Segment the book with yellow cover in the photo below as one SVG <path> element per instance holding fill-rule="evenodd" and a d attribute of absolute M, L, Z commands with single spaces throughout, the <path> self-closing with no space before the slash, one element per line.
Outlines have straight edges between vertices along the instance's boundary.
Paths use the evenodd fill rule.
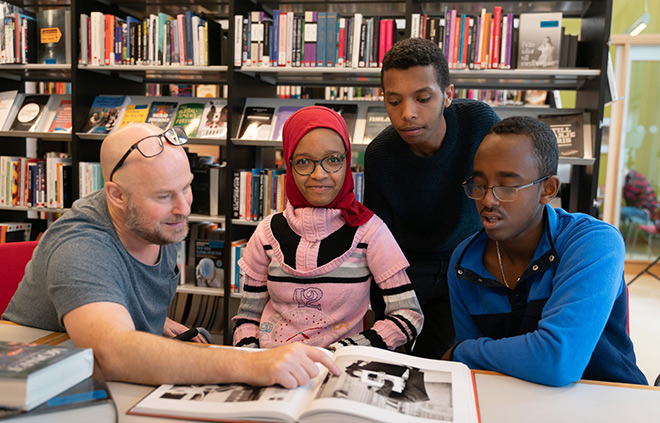
<path fill-rule="evenodd" d="M 122 127 L 132 123 L 145 123 L 149 110 L 150 103 L 148 101 L 147 103 L 130 104 L 126 108 L 124 115 L 119 127 Z"/>

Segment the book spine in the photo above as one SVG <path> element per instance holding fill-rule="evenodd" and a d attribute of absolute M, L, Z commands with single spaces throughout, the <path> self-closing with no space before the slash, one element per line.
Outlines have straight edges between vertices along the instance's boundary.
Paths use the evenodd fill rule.
<path fill-rule="evenodd" d="M 493 52 L 491 62 L 491 68 L 499 68 L 500 56 L 501 33 L 502 17 L 502 6 L 495 6 L 494 9 L 493 22 L 494 26 L 493 33 Z"/>

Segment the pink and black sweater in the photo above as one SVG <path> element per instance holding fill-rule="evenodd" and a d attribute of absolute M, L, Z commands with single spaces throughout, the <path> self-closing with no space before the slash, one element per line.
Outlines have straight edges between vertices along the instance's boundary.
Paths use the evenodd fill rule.
<path fill-rule="evenodd" d="M 246 274 L 243 297 L 237 315 L 233 318 L 234 328 L 233 340 L 235 345 L 270 348 L 296 341 L 320 347 L 354 345 L 362 345 L 393 349 L 414 339 L 422 328 L 423 318 L 420 307 L 405 270 L 408 263 L 386 225 L 375 215 L 365 224 L 357 228 L 346 225 L 339 209 L 315 208 L 295 208 L 288 206 L 284 212 L 269 216 L 260 223 L 250 240 L 239 264 Z M 386 305 L 386 318 L 375 323 L 372 328 L 363 331 L 363 320 L 369 304 L 369 289 L 372 277 L 382 290 Z"/>

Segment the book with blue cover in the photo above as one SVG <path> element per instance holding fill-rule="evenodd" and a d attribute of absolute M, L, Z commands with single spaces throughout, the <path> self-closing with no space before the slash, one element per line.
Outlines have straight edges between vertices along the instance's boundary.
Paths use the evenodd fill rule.
<path fill-rule="evenodd" d="M 116 123 L 121 121 L 121 117 L 126 104 L 129 100 L 128 96 L 114 96 L 99 95 L 95 99 L 88 113 L 88 117 L 82 132 L 88 133 L 107 134 L 114 128 Z"/>

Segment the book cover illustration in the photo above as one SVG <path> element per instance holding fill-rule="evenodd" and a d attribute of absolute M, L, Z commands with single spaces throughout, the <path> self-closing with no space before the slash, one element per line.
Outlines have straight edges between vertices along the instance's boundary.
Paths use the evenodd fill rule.
<path fill-rule="evenodd" d="M 91 133 L 107 134 L 112 130 L 119 117 L 127 97 L 125 96 L 103 96 L 101 95 L 96 97 L 88 114 L 88 117 L 82 132 Z"/>
<path fill-rule="evenodd" d="M 518 69 L 531 68 L 558 68 L 560 52 L 562 13 L 522 13 L 520 16 L 519 28 Z"/>
<path fill-rule="evenodd" d="M 173 126 L 178 126 L 183 128 L 187 135 L 191 138 L 196 137 L 205 105 L 202 103 L 187 103 L 180 106 L 178 110 L 174 121 Z"/>
<path fill-rule="evenodd" d="M 150 107 L 150 103 L 142 103 L 138 104 L 131 104 L 127 106 L 120 124 L 120 128 L 127 125 L 134 123 L 143 123 L 146 121 L 147 117 Z"/>
<path fill-rule="evenodd" d="M 269 107 L 249 106 L 245 108 L 243 121 L 239 135 L 239 139 L 250 140 L 269 140 L 269 139 L 275 107 Z"/>
<path fill-rule="evenodd" d="M 304 106 L 280 106 L 278 109 L 275 124 L 273 130 L 273 134 L 272 139 L 278 141 L 282 141 L 282 129 L 287 119 L 295 112 Z"/>
<path fill-rule="evenodd" d="M 70 12 L 68 8 L 62 8 L 58 9 L 48 9 L 37 11 L 37 59 L 38 63 L 47 64 L 63 64 L 70 63 L 68 45 L 68 29 Z"/>
<path fill-rule="evenodd" d="M 0 92 L 0 130 L 4 129 L 8 117 L 12 109 L 13 104 L 16 99 L 18 92 L 17 90 L 8 91 Z"/>
<path fill-rule="evenodd" d="M 49 96 L 41 95 L 26 95 L 22 104 L 16 116 L 12 125 L 11 130 L 22 131 L 34 131 L 43 113 Z"/>
<path fill-rule="evenodd" d="M 537 117 L 542 121 L 549 125 L 555 134 L 558 144 L 560 157 L 571 157 L 584 158 L 584 117 L 582 113 L 577 114 L 561 115 L 545 115 Z"/>
<path fill-rule="evenodd" d="M 63 99 L 58 106 L 56 111 L 55 116 L 48 129 L 48 132 L 53 133 L 72 133 L 72 101 L 68 99 Z"/>
<path fill-rule="evenodd" d="M 386 108 L 381 106 L 369 106 L 367 111 L 364 135 L 361 142 L 366 145 L 373 140 L 377 135 L 391 124 Z"/>
<path fill-rule="evenodd" d="M 154 101 L 151 105 L 146 121 L 148 123 L 155 125 L 164 130 L 168 128 L 173 118 L 175 110 L 178 104 L 177 102 L 168 102 Z"/>
<path fill-rule="evenodd" d="M 198 286 L 216 288 L 220 289 L 223 288 L 225 273 L 223 262 L 224 241 L 218 240 L 199 239 L 195 241 L 195 285 Z"/>
<path fill-rule="evenodd" d="M 227 121 L 228 107 L 225 100 L 214 99 L 207 102 L 204 108 L 200 121 L 197 134 L 201 138 L 217 138 L 221 139 L 226 137 L 227 131 Z"/>
<path fill-rule="evenodd" d="M 316 103 L 315 105 L 329 108 L 333 110 L 342 116 L 346 123 L 349 135 L 351 138 L 351 142 L 353 141 L 357 117 L 358 104 L 327 103 Z"/>

